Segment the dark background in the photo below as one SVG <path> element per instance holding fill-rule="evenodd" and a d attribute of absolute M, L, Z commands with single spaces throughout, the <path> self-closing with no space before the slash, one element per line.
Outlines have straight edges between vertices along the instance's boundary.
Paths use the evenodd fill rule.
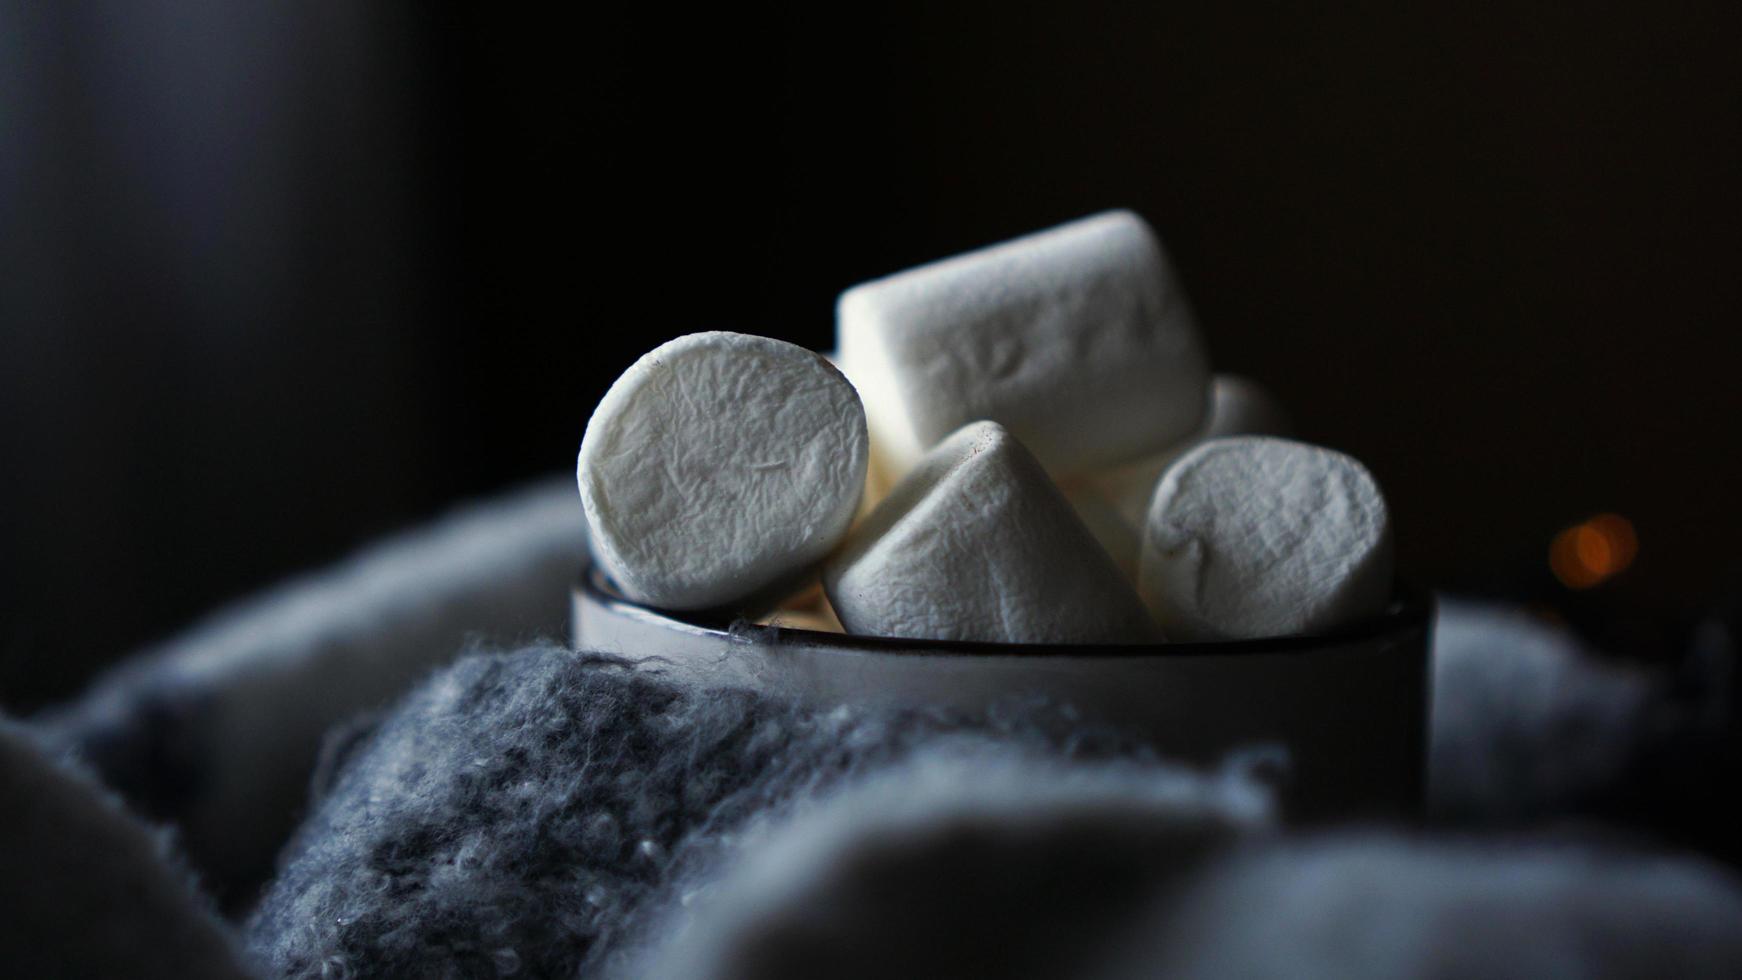
<path fill-rule="evenodd" d="M 693 10 L 644 4 L 523 14 L 463 3 L 0 1 L 0 704 L 20 710 L 69 693 L 102 664 L 214 607 L 469 497 L 569 467 L 588 413 L 605 386 L 639 353 L 674 334 L 727 327 L 829 347 L 834 294 L 858 280 L 1110 206 L 1135 207 L 1164 235 L 1198 308 L 1218 368 L 1256 376 L 1287 400 L 1305 437 L 1355 453 L 1378 473 L 1396 511 L 1403 568 L 1428 584 L 1680 623 L 1716 591 L 1742 548 L 1736 452 L 1742 105 L 1735 66 L 1742 16 L 1736 3 L 1573 5 L 1546 2 L 1315 5 L 910 3 Z M 1582 597 L 1559 591 L 1545 565 L 1553 533 L 1600 510 L 1626 514 L 1639 530 L 1638 563 Z"/>

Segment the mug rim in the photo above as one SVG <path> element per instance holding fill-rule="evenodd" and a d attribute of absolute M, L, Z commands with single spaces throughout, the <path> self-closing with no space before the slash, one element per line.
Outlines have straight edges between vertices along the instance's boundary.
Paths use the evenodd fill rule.
<path fill-rule="evenodd" d="M 1381 613 L 1323 632 L 1234 640 L 1119 644 L 1022 643 L 861 635 L 755 623 L 705 612 L 683 614 L 659 610 L 624 597 L 597 566 L 586 569 L 575 589 L 584 599 L 613 613 L 652 626 L 722 642 L 798 645 L 848 652 L 902 656 L 986 657 L 993 656 L 1066 659 L 1158 657 L 1217 657 L 1263 655 L 1307 655 L 1352 642 L 1372 640 L 1428 628 L 1435 604 L 1429 592 L 1400 578 L 1394 581 L 1391 601 Z"/>

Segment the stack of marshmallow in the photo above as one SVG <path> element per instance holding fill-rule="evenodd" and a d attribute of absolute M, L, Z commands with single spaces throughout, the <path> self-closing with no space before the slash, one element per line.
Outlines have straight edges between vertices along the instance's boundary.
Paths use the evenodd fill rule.
<path fill-rule="evenodd" d="M 680 337 L 643 356 L 612 386 L 589 421 L 578 459 L 578 480 L 597 562 L 628 598 L 671 610 L 764 608 L 821 580 L 828 606 L 848 633 L 1024 643 L 1137 643 L 1317 633 L 1381 611 L 1391 596 L 1391 537 L 1387 507 L 1370 473 L 1349 456 L 1281 438 L 1287 423 L 1276 402 L 1249 380 L 1211 374 L 1195 318 L 1156 236 L 1138 215 L 1118 210 L 860 285 L 838 300 L 838 355 L 820 355 L 777 340 L 716 331 Z"/>

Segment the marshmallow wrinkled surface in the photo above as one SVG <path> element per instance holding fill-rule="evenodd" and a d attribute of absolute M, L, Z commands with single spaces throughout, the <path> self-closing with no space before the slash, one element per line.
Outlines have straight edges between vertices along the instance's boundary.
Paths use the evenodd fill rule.
<path fill-rule="evenodd" d="M 991 419 L 1006 427 L 1056 476 L 1119 463 L 1159 452 L 1191 434 L 1206 412 L 1208 365 L 1192 310 L 1153 231 L 1130 211 L 1112 211 L 857 286 L 841 295 L 837 308 L 840 356 L 863 396 L 873 439 L 890 475 L 899 479 L 932 446 L 968 422 Z"/>
<path fill-rule="evenodd" d="M 1382 611 L 1390 596 L 1392 569 L 1391 529 L 1387 506 L 1374 479 L 1357 460 L 1331 450 L 1275 438 L 1241 437 L 1208 441 L 1191 450 L 1169 468 L 1155 494 L 1147 520 L 1141 556 L 1140 588 L 1159 621 L 1174 639 L 1205 640 L 1247 638 L 1322 631 Z"/>
<path fill-rule="evenodd" d="M 854 387 L 822 356 L 782 341 L 727 332 L 707 332 L 677 338 L 644 355 L 612 385 L 589 420 L 577 463 L 577 478 L 596 559 L 629 598 L 670 609 L 699 609 L 743 599 L 821 559 L 845 534 L 863 491 L 869 447 L 864 414 Z"/>
<path fill-rule="evenodd" d="M 1027 643 L 1151 642 L 1161 636 L 1134 590 L 1077 517 L 1036 459 L 1002 425 L 983 421 L 966 426 L 934 448 L 862 523 L 843 549 L 824 566 L 824 586 L 831 604 L 847 632 L 900 637 Z"/>

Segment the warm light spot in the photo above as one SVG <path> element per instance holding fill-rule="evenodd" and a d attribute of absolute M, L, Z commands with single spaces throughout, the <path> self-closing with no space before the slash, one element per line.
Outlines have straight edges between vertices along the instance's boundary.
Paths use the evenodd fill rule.
<path fill-rule="evenodd" d="M 1587 525 L 1601 535 L 1608 546 L 1610 555 L 1610 574 L 1618 574 L 1632 564 L 1637 552 L 1637 537 L 1632 524 L 1625 518 L 1616 514 L 1602 514 L 1588 520 Z"/>
<path fill-rule="evenodd" d="M 1582 525 L 1564 530 L 1557 534 L 1551 543 L 1549 561 L 1551 570 L 1559 581 L 1568 588 L 1583 589 L 1596 585 L 1602 577 L 1585 564 L 1580 554 L 1580 532 L 1586 530 Z"/>
<path fill-rule="evenodd" d="M 1552 541 L 1549 556 L 1551 570 L 1565 586 L 1575 589 L 1590 588 L 1620 573 L 1632 563 L 1637 551 L 1637 537 L 1631 523 L 1619 515 L 1601 514 L 1558 533 Z"/>
<path fill-rule="evenodd" d="M 1580 525 L 1572 530 L 1574 556 L 1580 566 L 1592 575 L 1600 578 L 1609 574 L 1613 566 L 1613 554 L 1608 540 L 1598 531 L 1587 525 Z"/>

